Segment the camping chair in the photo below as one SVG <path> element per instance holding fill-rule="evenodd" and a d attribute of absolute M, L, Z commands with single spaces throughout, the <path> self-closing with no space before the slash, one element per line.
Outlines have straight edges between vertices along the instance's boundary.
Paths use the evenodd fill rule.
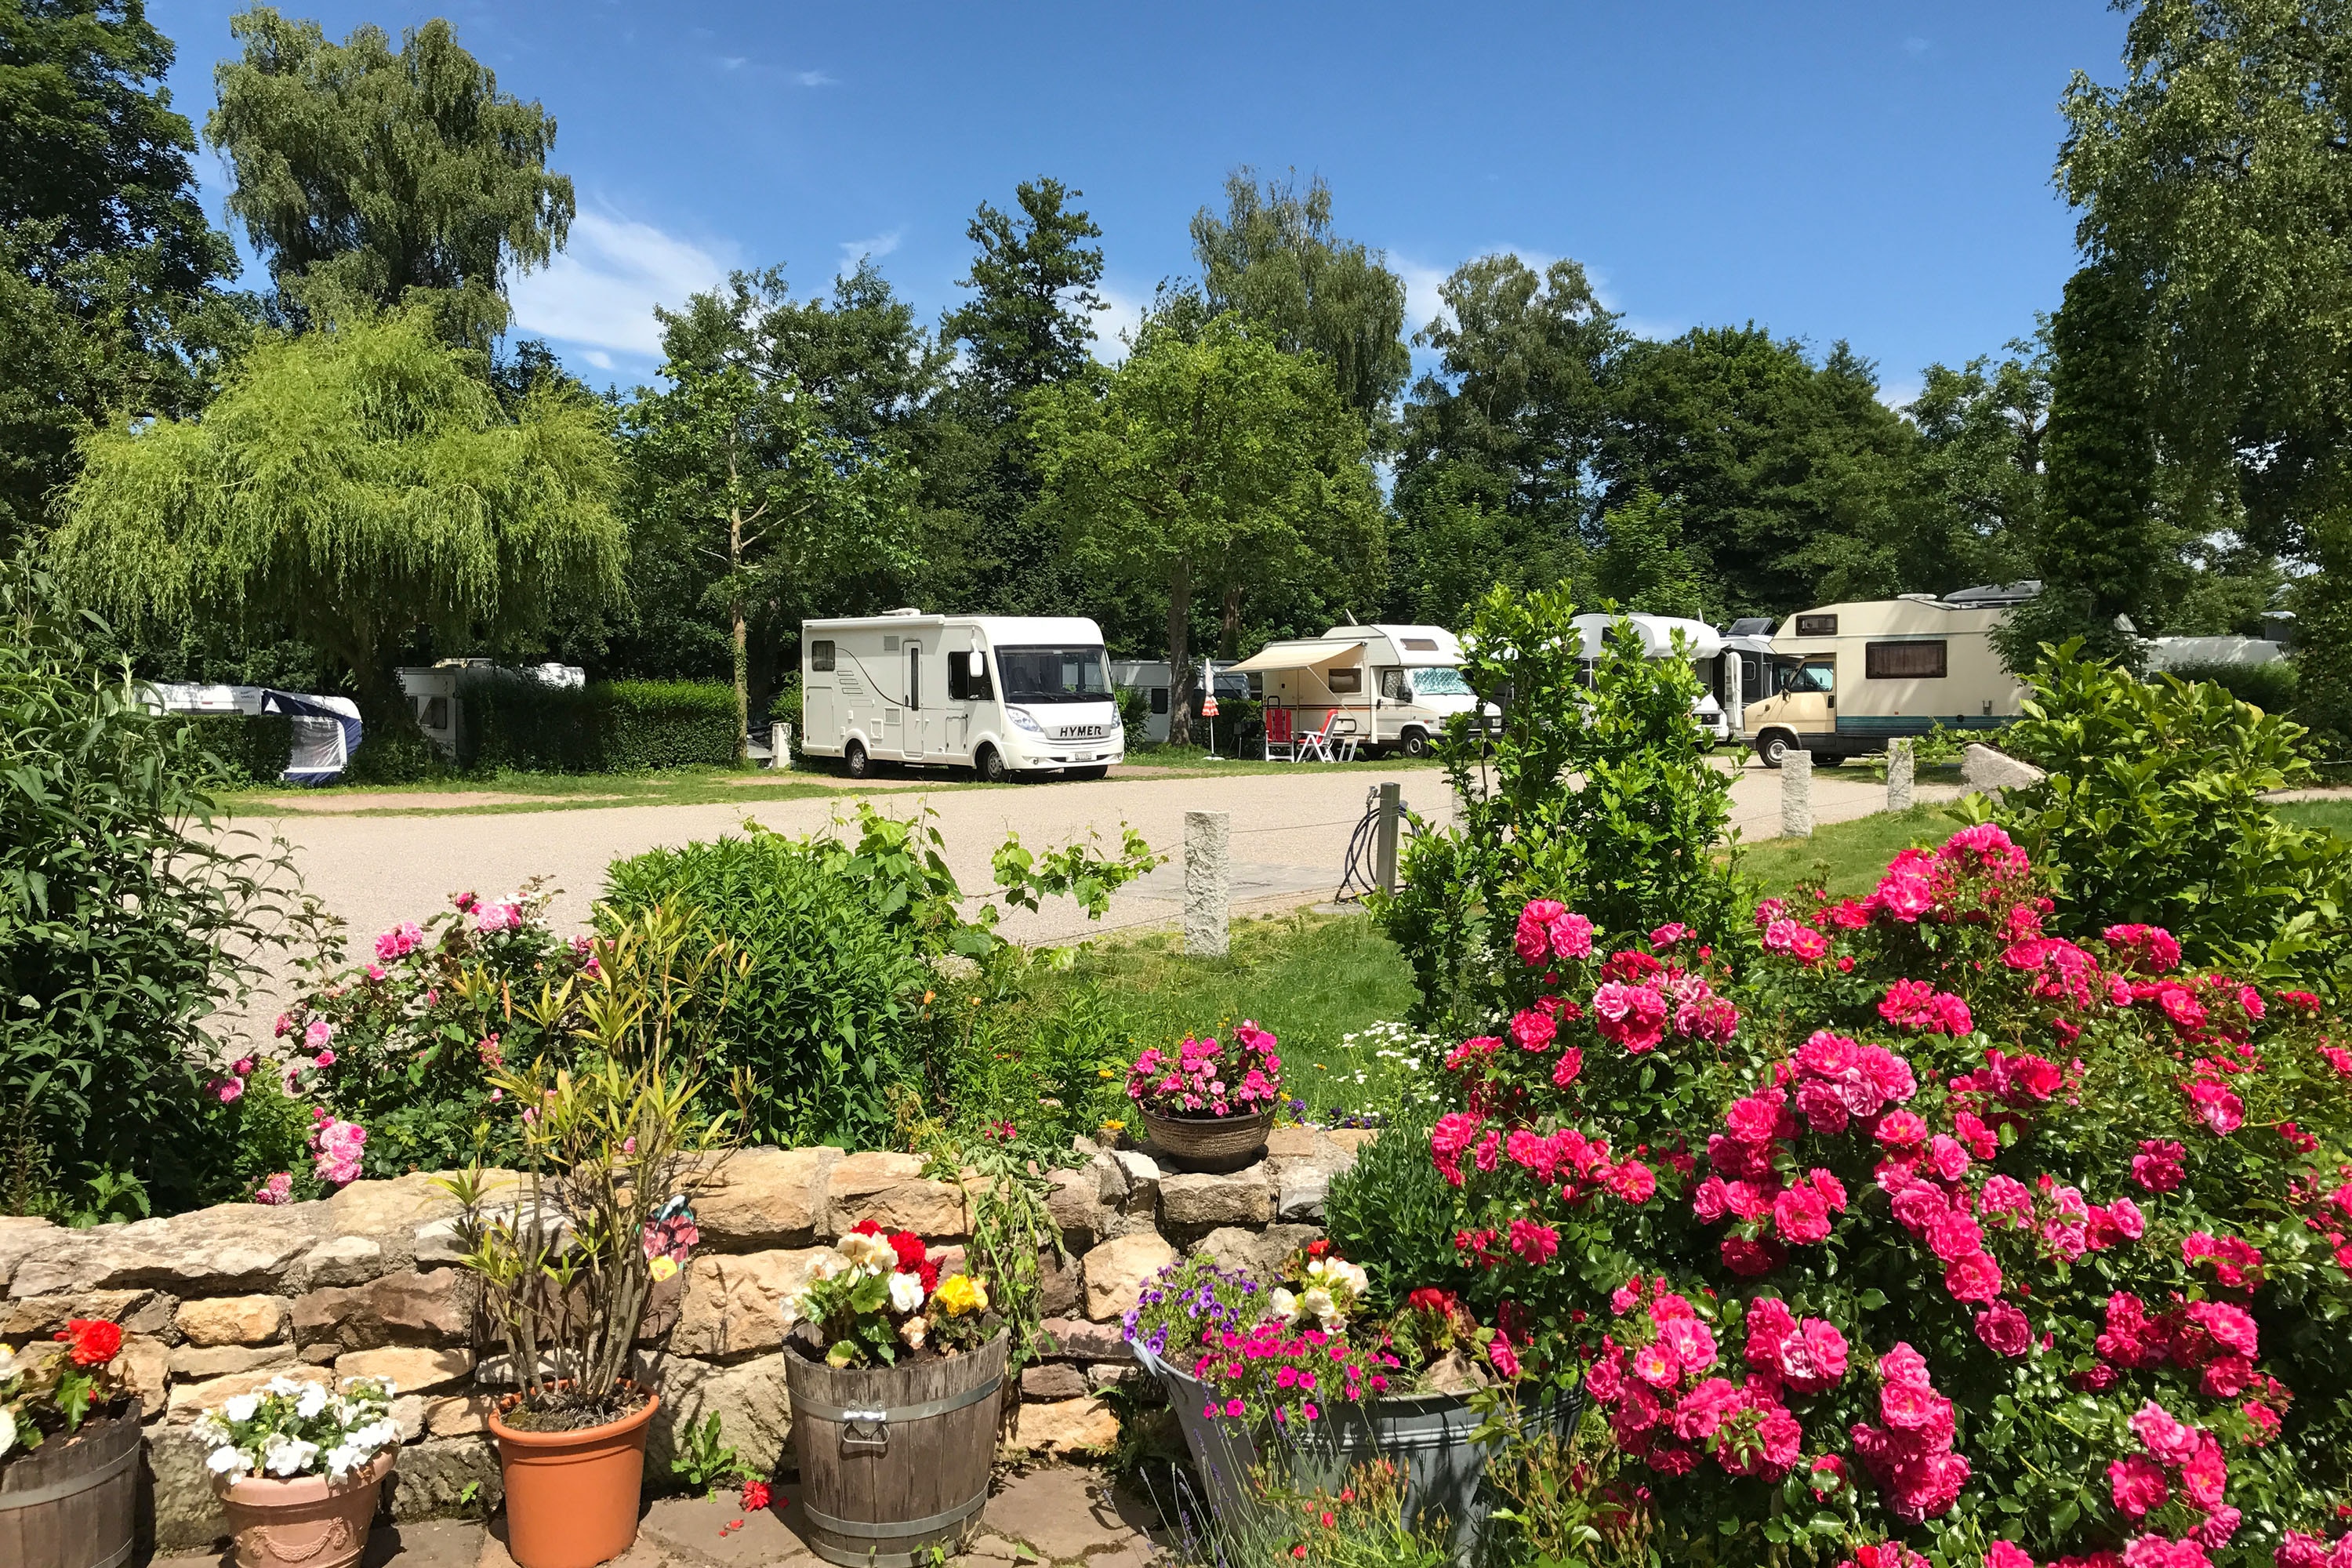
<path fill-rule="evenodd" d="M 1298 743 L 1293 726 L 1293 710 L 1269 705 L 1264 710 L 1264 756 L 1265 761 L 1283 760 L 1296 762 L 1300 760 Z"/>
<path fill-rule="evenodd" d="M 1332 750 L 1334 726 L 1339 717 L 1339 710 L 1334 709 L 1328 710 L 1321 729 L 1297 736 L 1298 760 L 1303 761 L 1311 756 L 1325 763 L 1336 761 Z"/>

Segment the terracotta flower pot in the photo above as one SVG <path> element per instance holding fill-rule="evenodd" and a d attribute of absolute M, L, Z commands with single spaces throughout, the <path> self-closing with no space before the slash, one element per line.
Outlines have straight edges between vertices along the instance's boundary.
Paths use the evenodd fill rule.
<path fill-rule="evenodd" d="M 384 1479 L 396 1466 L 397 1448 L 388 1448 L 364 1468 L 337 1481 L 322 1475 L 290 1478 L 215 1478 L 214 1483 L 233 1535 L 237 1568 L 349 1568 L 362 1557 Z"/>
<path fill-rule="evenodd" d="M 651 1396 L 644 1406 L 614 1423 L 571 1431 L 542 1432 L 514 1429 L 493 1412 L 488 1423 L 499 1441 L 507 1514 L 509 1552 L 520 1568 L 591 1568 L 625 1552 L 636 1537 L 647 1430 L 660 1401 Z"/>
<path fill-rule="evenodd" d="M 1169 1115 L 1144 1108 L 1142 1114 L 1151 1143 L 1168 1155 L 1181 1170 L 1218 1174 L 1240 1170 L 1257 1161 L 1276 1117 L 1272 1107 L 1252 1115 L 1216 1117 Z"/>

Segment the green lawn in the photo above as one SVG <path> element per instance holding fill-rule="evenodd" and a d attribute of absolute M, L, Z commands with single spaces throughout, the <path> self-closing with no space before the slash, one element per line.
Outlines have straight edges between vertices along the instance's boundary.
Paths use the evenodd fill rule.
<path fill-rule="evenodd" d="M 1934 806 L 1919 805 L 1904 814 L 1885 813 L 1819 827 L 1810 838 L 1768 838 L 1747 847 L 1741 860 L 1746 870 L 1761 880 L 1767 894 L 1785 895 L 1801 879 L 1818 871 L 1825 877 L 1829 891 L 1836 895 L 1857 895 L 1869 891 L 1894 854 L 1915 844 L 1939 842 L 1960 826 L 1958 820 Z"/>
<path fill-rule="evenodd" d="M 2308 827 L 2322 828 L 2341 838 L 2352 839 L 2352 799 L 2289 802 L 2273 806 L 2273 815 L 2283 820 Z"/>

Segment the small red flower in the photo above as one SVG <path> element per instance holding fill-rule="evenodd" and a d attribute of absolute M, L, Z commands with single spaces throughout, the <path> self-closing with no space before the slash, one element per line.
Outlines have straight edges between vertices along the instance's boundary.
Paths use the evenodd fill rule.
<path fill-rule="evenodd" d="M 88 1367 L 103 1365 L 114 1360 L 121 1348 L 122 1333 L 119 1324 L 102 1320 L 69 1319 L 66 1329 L 57 1331 L 54 1337 L 57 1341 L 69 1342 L 69 1358 L 79 1366 Z"/>
<path fill-rule="evenodd" d="M 765 1482 L 755 1480 L 745 1483 L 741 1489 L 741 1505 L 748 1512 L 761 1511 L 768 1509 L 771 1500 L 770 1489 Z"/>

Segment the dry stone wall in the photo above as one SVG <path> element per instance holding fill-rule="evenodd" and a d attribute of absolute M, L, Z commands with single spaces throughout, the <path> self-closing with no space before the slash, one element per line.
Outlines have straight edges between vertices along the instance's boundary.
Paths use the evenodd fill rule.
<path fill-rule="evenodd" d="M 121 1368 L 143 1395 L 155 1544 L 164 1552 L 205 1548 L 223 1529 L 191 1423 L 201 1411 L 278 1376 L 315 1380 L 376 1374 L 395 1379 L 404 1446 L 392 1507 L 401 1520 L 487 1511 L 499 1500 L 499 1470 L 486 1419 L 503 1372 L 472 1275 L 457 1266 L 456 1203 L 428 1174 L 353 1184 L 325 1201 L 275 1207 L 229 1205 L 167 1218 L 72 1231 L 37 1220 L 0 1217 L 0 1342 L 49 1336 L 70 1317 L 107 1317 L 124 1328 Z M 695 1201 L 703 1243 L 683 1273 L 656 1289 L 642 1359 L 664 1402 L 647 1448 L 652 1484 L 667 1482 L 681 1427 L 719 1414 L 727 1440 L 763 1468 L 789 1451 L 790 1423 L 779 1309 L 821 1246 L 865 1217 L 922 1236 L 949 1272 L 960 1267 L 971 1215 L 961 1187 L 923 1178 L 923 1161 L 908 1154 L 761 1148 L 737 1152 Z M 1325 1191 L 1370 1133 L 1277 1129 L 1261 1163 L 1232 1175 L 1176 1174 L 1146 1152 L 1081 1147 L 1082 1167 L 1052 1173 L 1049 1206 L 1071 1260 L 1046 1258 L 1045 1310 L 1059 1352 L 1022 1374 L 1021 1446 L 1068 1451 L 1108 1447 L 1117 1426 L 1099 1393 L 1133 1370 L 1118 1321 L 1162 1265 L 1194 1250 L 1263 1275 L 1318 1231 Z"/>

